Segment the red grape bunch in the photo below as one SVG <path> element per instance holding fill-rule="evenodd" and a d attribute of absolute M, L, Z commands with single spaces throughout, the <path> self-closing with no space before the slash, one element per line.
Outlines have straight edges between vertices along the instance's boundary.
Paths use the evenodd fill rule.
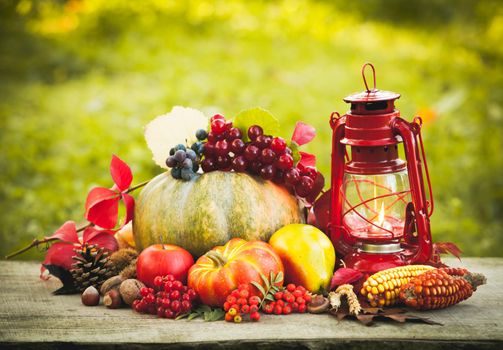
<path fill-rule="evenodd" d="M 315 190 L 315 181 L 318 174 L 315 168 L 299 166 L 295 166 L 291 150 L 283 138 L 264 134 L 262 127 L 255 125 L 250 126 L 247 131 L 249 142 L 244 142 L 241 130 L 233 126 L 232 121 L 226 121 L 222 115 L 216 114 L 210 119 L 210 131 L 207 135 L 207 140 L 204 144 L 203 151 L 204 158 L 201 163 L 201 167 L 204 172 L 209 172 L 217 170 L 225 171 L 246 172 L 253 175 L 259 176 L 265 180 L 271 180 L 277 183 L 286 185 L 291 191 L 304 198 L 312 195 Z"/>

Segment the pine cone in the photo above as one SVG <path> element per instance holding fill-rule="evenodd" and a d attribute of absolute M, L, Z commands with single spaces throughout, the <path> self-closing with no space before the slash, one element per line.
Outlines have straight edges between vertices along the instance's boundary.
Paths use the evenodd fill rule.
<path fill-rule="evenodd" d="M 80 249 L 74 249 L 75 254 L 72 258 L 74 262 L 70 271 L 73 277 L 76 288 L 80 291 L 84 291 L 87 287 L 92 286 L 99 290 L 102 283 L 114 274 L 109 261 L 109 252 L 98 246 L 93 244 L 89 244 L 85 243 Z"/>

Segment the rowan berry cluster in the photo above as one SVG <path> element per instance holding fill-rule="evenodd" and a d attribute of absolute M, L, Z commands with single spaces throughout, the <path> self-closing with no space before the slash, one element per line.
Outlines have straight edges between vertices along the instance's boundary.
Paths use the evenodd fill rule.
<path fill-rule="evenodd" d="M 302 286 L 296 286 L 293 284 L 288 284 L 285 290 L 276 292 L 274 296 L 275 301 L 270 301 L 263 306 L 263 310 L 266 314 L 287 315 L 291 313 L 305 313 L 307 310 L 307 305 L 311 300 L 311 296 L 307 290 Z"/>
<path fill-rule="evenodd" d="M 192 302 L 196 299 L 197 295 L 194 290 L 184 285 L 181 281 L 177 280 L 171 275 L 165 276 L 157 276 L 154 280 L 155 289 L 146 287 L 141 288 L 140 292 L 142 298 L 133 302 L 132 306 L 135 311 L 141 313 L 157 314 L 160 318 L 168 318 L 173 319 L 181 314 L 189 312 L 193 306 Z"/>
<path fill-rule="evenodd" d="M 259 307 L 262 300 L 257 296 L 252 295 L 249 284 L 240 284 L 237 289 L 234 290 L 228 295 L 224 304 L 224 311 L 226 311 L 225 318 L 226 322 L 232 322 L 239 323 L 243 321 L 243 318 L 248 314 L 251 321 L 259 321 L 260 319 Z"/>

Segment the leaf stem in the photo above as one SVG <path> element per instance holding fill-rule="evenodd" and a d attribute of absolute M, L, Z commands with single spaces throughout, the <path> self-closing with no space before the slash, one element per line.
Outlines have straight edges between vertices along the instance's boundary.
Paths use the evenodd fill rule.
<path fill-rule="evenodd" d="M 146 180 L 146 181 L 140 183 L 127 189 L 125 192 L 125 193 L 129 193 L 138 189 L 145 186 L 146 185 L 150 182 L 150 180 Z"/>
<path fill-rule="evenodd" d="M 27 251 L 34 247 L 36 247 L 41 244 L 48 243 L 54 241 L 59 240 L 59 238 L 45 238 L 40 240 L 36 238 L 29 244 L 29 245 L 16 251 L 5 256 L 5 259 L 9 259 L 14 257 Z M 77 232 L 80 232 L 84 230 L 89 227 L 94 226 L 92 223 L 88 223 L 78 228 L 77 227 Z"/>

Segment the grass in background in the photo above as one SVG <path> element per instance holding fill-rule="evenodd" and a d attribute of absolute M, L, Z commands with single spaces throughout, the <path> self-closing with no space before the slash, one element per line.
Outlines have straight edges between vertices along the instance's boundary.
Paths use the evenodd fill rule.
<path fill-rule="evenodd" d="M 316 154 L 321 171 L 330 178 L 331 135 L 328 120 L 331 111 L 345 112 L 349 107 L 341 100 L 347 95 L 364 89 L 360 74 L 361 64 L 370 60 L 377 67 L 377 87 L 403 94 L 397 104 L 406 120 L 420 113 L 426 121 L 423 131 L 436 205 L 431 222 L 435 241 L 455 241 L 468 255 L 503 256 L 503 141 L 503 49 L 500 42 L 503 35 L 503 8 L 498 1 L 458 1 L 456 7 L 447 1 L 431 0 L 409 2 L 394 0 L 340 1 L 156 1 L 126 2 L 115 0 L 59 1 L 0 0 L 0 220 L 0 254 L 4 254 L 28 243 L 32 238 L 49 234 L 66 220 L 81 220 L 87 191 L 94 185 L 111 186 L 108 170 L 111 153 L 117 154 L 132 166 L 136 183 L 150 178 L 161 171 L 151 160 L 151 155 L 143 139 L 143 126 L 157 115 L 167 112 L 176 104 L 231 116 L 244 109 L 256 106 L 267 108 L 280 119 L 284 138 L 290 136 L 296 121 L 301 120 L 315 125 L 319 135 L 306 149 Z M 20 258 L 40 258 L 41 254 L 34 251 Z"/>

